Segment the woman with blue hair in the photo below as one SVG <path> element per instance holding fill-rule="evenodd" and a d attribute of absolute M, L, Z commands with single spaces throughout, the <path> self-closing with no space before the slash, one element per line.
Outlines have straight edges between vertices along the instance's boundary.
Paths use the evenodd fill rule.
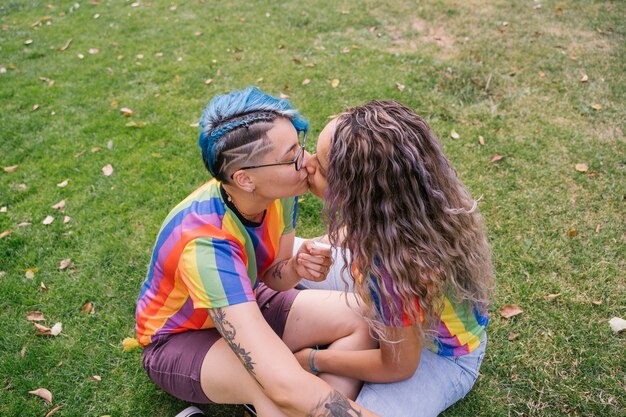
<path fill-rule="evenodd" d="M 338 291 L 299 291 L 292 289 L 302 278 L 313 281 L 324 280 L 331 263 L 330 251 L 307 241 L 292 257 L 298 197 L 308 190 L 306 165 L 310 156 L 305 149 L 308 124 L 286 101 L 277 99 L 252 87 L 214 98 L 202 115 L 199 143 L 204 163 L 213 177 L 176 206 L 165 219 L 157 238 L 147 276 L 141 290 L 136 311 L 136 326 L 139 343 L 144 346 L 143 365 L 152 381 L 176 398 L 197 403 L 253 404 L 260 416 L 376 416 L 351 401 L 358 393 L 360 382 L 355 379 L 321 374 L 320 379 L 301 368 L 292 353 L 312 345 L 328 345 L 328 349 L 357 350 L 373 347 L 367 325 Z"/>

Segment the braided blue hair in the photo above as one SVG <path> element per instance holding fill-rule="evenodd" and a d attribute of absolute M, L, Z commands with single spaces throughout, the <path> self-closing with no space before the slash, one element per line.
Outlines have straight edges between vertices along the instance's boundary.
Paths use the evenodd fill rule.
<path fill-rule="evenodd" d="M 201 128 L 198 144 L 201 149 L 204 162 L 211 174 L 215 176 L 214 168 L 216 154 L 216 143 L 227 134 L 241 127 L 248 127 L 255 122 L 270 121 L 277 115 L 288 118 L 296 130 L 307 132 L 309 123 L 285 100 L 276 98 L 267 94 L 255 87 L 249 87 L 245 89 L 218 96 L 212 99 L 205 109 L 199 123 Z"/>

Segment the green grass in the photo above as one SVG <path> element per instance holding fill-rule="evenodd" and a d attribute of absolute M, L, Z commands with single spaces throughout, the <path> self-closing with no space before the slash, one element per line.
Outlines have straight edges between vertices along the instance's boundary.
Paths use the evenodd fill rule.
<path fill-rule="evenodd" d="M 123 0 L 80 1 L 80 8 L 70 11 L 75 1 L 4 0 L 0 6 L 0 63 L 7 73 L 0 73 L 0 166 L 20 165 L 15 173 L 0 172 L 0 229 L 13 232 L 0 240 L 0 359 L 0 415 L 43 416 L 50 407 L 27 392 L 43 386 L 52 391 L 59 416 L 171 416 L 185 405 L 155 388 L 142 371 L 140 350 L 123 352 L 120 341 L 134 334 L 134 305 L 160 223 L 174 205 L 207 179 L 196 144 L 198 129 L 192 126 L 212 96 L 254 84 L 272 94 L 286 93 L 311 121 L 313 139 L 331 115 L 371 99 L 397 99 L 414 108 L 430 122 L 463 180 L 481 201 L 493 248 L 498 286 L 492 307 L 488 351 L 476 386 L 469 396 L 446 412 L 445 416 L 555 416 L 559 415 L 618 416 L 626 409 L 625 336 L 613 334 L 607 323 L 612 316 L 626 317 L 625 251 L 626 148 L 625 3 L 620 1 L 388 1 L 233 2 L 141 0 L 138 8 Z M 299 231 L 306 237 L 323 232 L 319 200 L 307 195 L 300 210 Z M 37 337 L 25 314 L 33 310 L 43 311 L 48 327 L 60 320 L 65 330 L 57 337 Z M 205 410 L 222 417 L 243 415 L 242 407 L 213 405 Z M 526 312 L 508 321 L 497 312 L 505 304 L 519 304 Z M 68 224 L 50 206 L 65 198 Z M 59 272 L 59 261 L 71 257 L 74 267 Z M 96 314 L 81 314 L 84 303 L 93 302 Z M 129 120 L 112 103 L 135 111 Z M 114 174 L 105 178 L 100 169 L 111 162 Z M 40 223 L 47 214 L 57 218 L 49 227 Z M 24 277 L 27 268 L 38 268 L 34 280 Z M 588 163 L 588 173 L 576 172 L 576 163 Z M 52 25 L 30 26 L 47 15 Z M 144 128 L 125 127 L 128 121 L 145 122 Z M 506 157 L 495 164 L 488 161 L 496 152 Z M 71 181 L 65 189 L 55 186 L 67 177 Z M 542 299 L 550 293 L 562 293 L 553 301 Z M 453 128 L 462 138 L 450 139 Z M 54 80 L 52 87 L 38 77 Z M 58 51 L 71 38 L 69 49 Z M 511 331 L 520 335 L 509 342 Z"/>

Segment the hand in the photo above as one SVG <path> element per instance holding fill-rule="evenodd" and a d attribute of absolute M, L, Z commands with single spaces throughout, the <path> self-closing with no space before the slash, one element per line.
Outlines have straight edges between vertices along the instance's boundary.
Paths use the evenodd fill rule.
<path fill-rule="evenodd" d="M 294 353 L 294 355 L 303 369 L 308 372 L 315 375 L 315 373 L 310 369 L 309 362 L 309 357 L 313 349 L 309 348 L 306 348 Z"/>
<path fill-rule="evenodd" d="M 312 281 L 319 282 L 325 280 L 329 270 L 332 265 L 332 254 L 330 248 L 322 248 L 315 246 L 314 240 L 307 240 L 300 247 L 295 257 L 295 268 L 300 277 Z"/>

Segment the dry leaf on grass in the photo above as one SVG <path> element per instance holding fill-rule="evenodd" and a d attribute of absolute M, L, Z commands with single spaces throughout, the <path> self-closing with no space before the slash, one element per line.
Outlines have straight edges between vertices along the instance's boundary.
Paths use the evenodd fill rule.
<path fill-rule="evenodd" d="M 52 223 L 54 221 L 54 217 L 49 215 L 41 222 L 45 225 L 48 225 Z"/>
<path fill-rule="evenodd" d="M 509 341 L 512 341 L 516 339 L 519 335 L 518 333 L 510 332 L 508 338 Z"/>
<path fill-rule="evenodd" d="M 588 165 L 584 163 L 579 163 L 575 165 L 575 167 L 576 171 L 581 172 L 587 172 L 588 170 Z"/>
<path fill-rule="evenodd" d="M 0 239 L 5 238 L 3 237 L 9 236 L 12 232 L 12 230 L 6 230 L 0 233 Z"/>
<path fill-rule="evenodd" d="M 44 417 L 48 417 L 54 414 L 58 411 L 64 406 L 62 405 L 58 405 L 52 408 L 53 409 L 48 410 L 44 416 Z"/>
<path fill-rule="evenodd" d="M 51 328 L 41 325 L 37 323 L 33 322 L 33 324 L 37 330 L 36 335 L 37 336 L 58 336 L 62 331 L 62 323 L 58 322 Z"/>
<path fill-rule="evenodd" d="M 544 300 L 552 300 L 556 298 L 561 296 L 561 293 L 556 293 L 558 294 L 551 294 L 544 296 L 543 297 Z"/>
<path fill-rule="evenodd" d="M 35 276 L 35 274 L 38 270 L 38 268 L 30 268 L 25 270 L 25 277 L 28 279 L 33 279 Z"/>
<path fill-rule="evenodd" d="M 29 222 L 22 222 L 17 225 L 19 227 L 26 227 L 31 225 L 31 223 Z"/>
<path fill-rule="evenodd" d="M 602 108 L 601 104 L 593 103 L 589 106 L 593 109 L 597 111 L 600 111 Z"/>
<path fill-rule="evenodd" d="M 282 93 L 280 93 L 279 96 L 279 98 L 284 99 L 289 99 L 290 97 L 289 95 Z"/>
<path fill-rule="evenodd" d="M 38 389 L 31 391 L 29 391 L 29 395 L 30 394 L 37 396 L 41 398 L 45 401 L 47 405 L 51 405 L 52 403 L 52 394 L 48 389 L 44 388 L 38 388 Z"/>
<path fill-rule="evenodd" d="M 100 381 L 102 380 L 101 376 L 97 375 L 93 375 L 92 377 L 91 375 L 91 379 L 96 381 Z"/>
<path fill-rule="evenodd" d="M 135 113 L 129 108 L 124 107 L 120 109 L 121 114 L 125 117 L 130 117 Z"/>
<path fill-rule="evenodd" d="M 81 309 L 81 313 L 89 313 L 93 311 L 93 304 L 90 302 L 89 302 L 85 304 L 84 305 Z"/>
<path fill-rule="evenodd" d="M 46 286 L 43 281 L 40 284 L 40 290 L 42 291 L 46 291 L 48 290 Z"/>
<path fill-rule="evenodd" d="M 338 87 L 340 83 L 340 80 L 338 79 L 333 79 L 331 82 L 331 86 L 334 88 Z"/>
<path fill-rule="evenodd" d="M 460 138 L 460 134 L 453 129 L 450 133 L 450 137 L 454 139 L 458 139 Z"/>
<path fill-rule="evenodd" d="M 64 224 L 66 224 L 70 222 L 71 221 L 71 217 L 69 216 L 64 216 L 63 221 Z"/>
<path fill-rule="evenodd" d="M 41 321 L 45 320 L 44 314 L 42 312 L 38 311 L 29 311 L 26 316 L 28 321 Z"/>
<path fill-rule="evenodd" d="M 68 185 L 69 181 L 69 179 L 67 179 L 57 184 L 57 187 L 62 188 L 66 187 Z"/>
<path fill-rule="evenodd" d="M 125 351 L 129 351 L 139 347 L 139 343 L 136 338 L 132 338 L 128 337 L 122 341 L 122 346 Z"/>
<path fill-rule="evenodd" d="M 65 207 L 65 200 L 62 200 L 57 203 L 51 206 L 51 208 L 55 209 L 59 211 L 63 211 Z"/>
<path fill-rule="evenodd" d="M 59 268 L 59 270 L 64 270 L 68 268 L 72 263 L 71 258 L 67 258 L 60 261 Z"/>
<path fill-rule="evenodd" d="M 478 138 L 480 145 L 484 145 L 485 143 L 484 138 L 483 136 L 479 136 Z"/>
<path fill-rule="evenodd" d="M 614 317 L 609 320 L 609 324 L 613 332 L 618 333 L 622 332 L 622 331 L 626 330 L 626 320 L 623 319 L 618 317 Z"/>
<path fill-rule="evenodd" d="M 308 79 L 304 79 L 302 82 L 302 85 L 306 85 L 310 84 L 311 80 L 307 78 Z"/>
<path fill-rule="evenodd" d="M 577 236 L 577 230 L 574 228 L 570 228 L 568 231 L 568 235 L 571 239 L 572 238 Z"/>
<path fill-rule="evenodd" d="M 493 154 L 490 159 L 490 163 L 494 163 L 503 159 L 504 157 L 504 155 L 498 154 Z"/>
<path fill-rule="evenodd" d="M 581 77 L 580 82 L 582 83 L 586 83 L 588 80 L 588 76 L 589 75 L 585 74 Z"/>
<path fill-rule="evenodd" d="M 145 122 L 138 122 L 132 121 L 127 123 L 124 125 L 127 127 L 143 128 L 148 124 Z"/>
<path fill-rule="evenodd" d="M 18 169 L 19 165 L 20 164 L 18 164 L 11 166 L 3 167 L 3 169 L 5 172 L 10 173 L 14 172 Z"/>
<path fill-rule="evenodd" d="M 523 309 L 516 305 L 506 305 L 501 308 L 499 312 L 502 317 L 506 318 L 510 318 L 519 314 L 523 313 L 524 311 Z"/>
<path fill-rule="evenodd" d="M 111 164 L 108 164 L 102 168 L 102 171 L 105 176 L 111 176 L 113 172 L 113 168 Z"/>
<path fill-rule="evenodd" d="M 401 92 L 404 91 L 405 87 L 405 85 L 401 84 L 396 82 L 395 84 L 397 89 Z"/>
<path fill-rule="evenodd" d="M 9 209 L 5 206 L 1 207 L 0 208 L 0 213 L 6 213 L 8 210 Z"/>

